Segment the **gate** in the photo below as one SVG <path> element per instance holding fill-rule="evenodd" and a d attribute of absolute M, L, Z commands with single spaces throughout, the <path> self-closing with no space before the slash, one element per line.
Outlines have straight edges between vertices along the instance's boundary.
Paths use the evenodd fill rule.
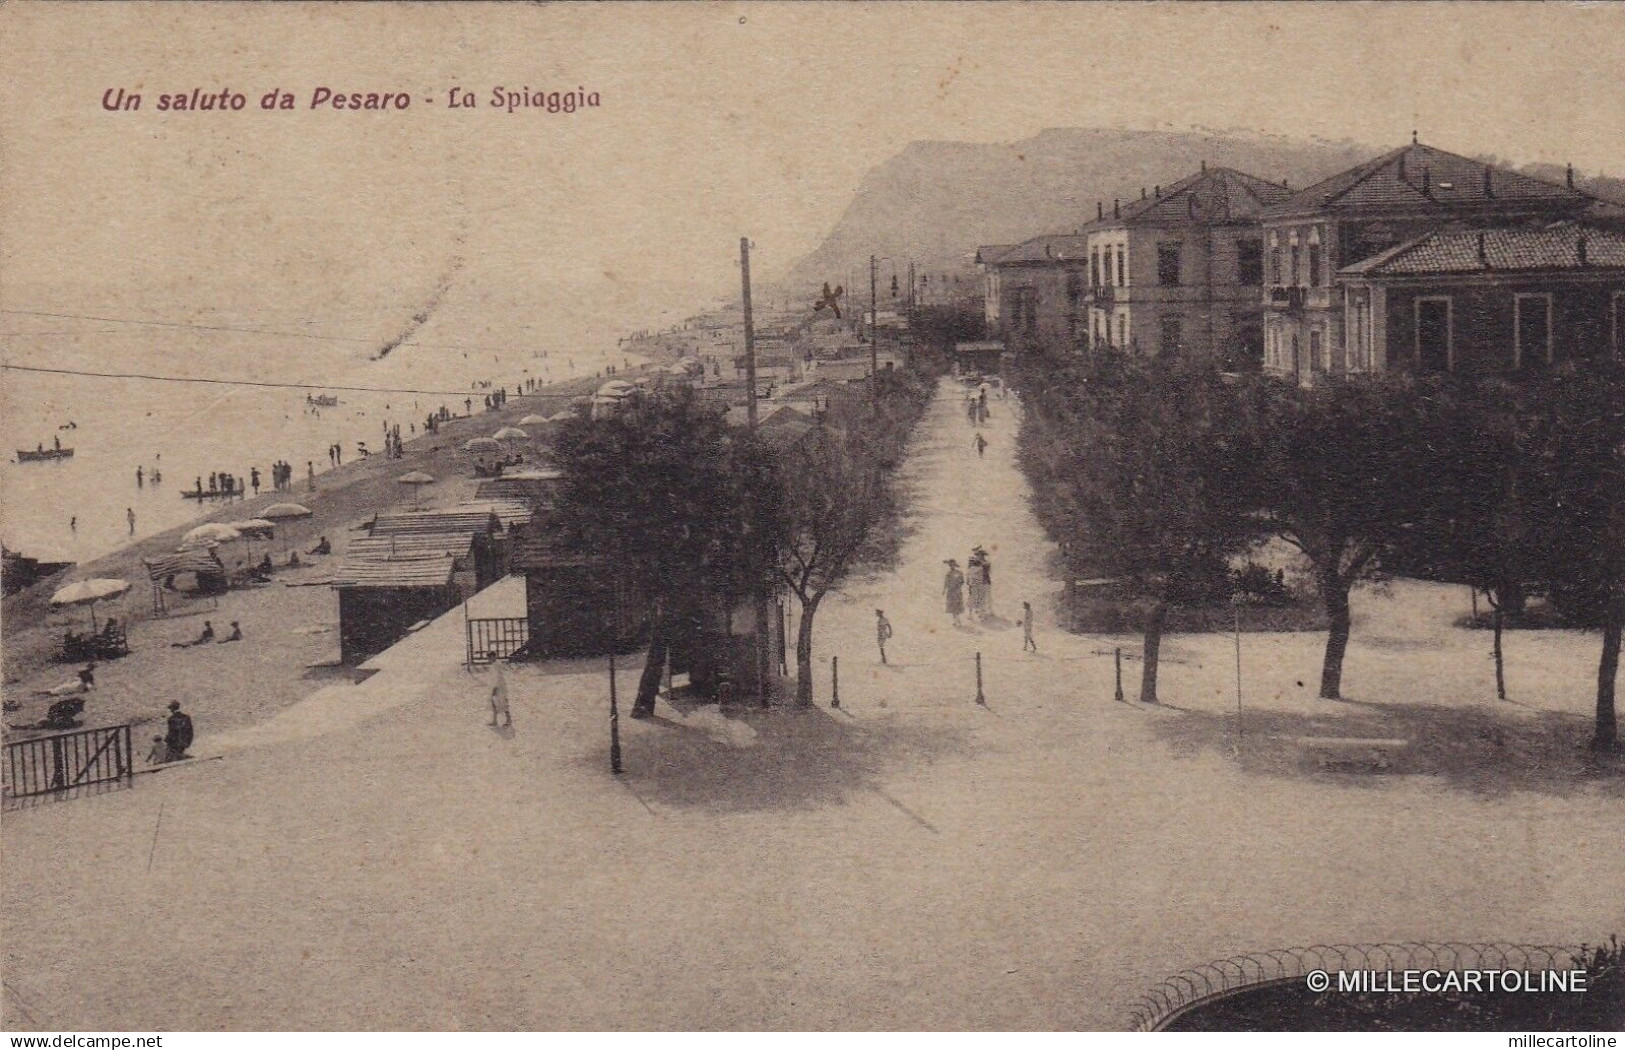
<path fill-rule="evenodd" d="M 529 640 L 528 619 L 523 617 L 469 619 L 466 624 L 467 636 L 467 664 L 487 664 L 496 660 L 509 659 L 521 650 Z"/>
<path fill-rule="evenodd" d="M 8 808 L 23 799 L 66 794 L 76 789 L 133 779 L 134 767 L 130 724 L 77 731 L 6 744 L 3 779 L 0 784 Z"/>

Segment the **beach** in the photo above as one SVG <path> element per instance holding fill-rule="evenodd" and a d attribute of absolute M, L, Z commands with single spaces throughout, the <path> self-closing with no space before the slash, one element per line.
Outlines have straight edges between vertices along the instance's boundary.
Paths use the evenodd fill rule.
<path fill-rule="evenodd" d="M 314 488 L 297 475 L 290 490 L 206 507 L 206 515 L 139 540 L 4 600 L 5 697 L 19 706 L 4 715 L 10 737 L 39 722 L 53 698 L 37 694 L 72 680 L 80 664 L 55 662 L 65 630 L 87 631 L 91 615 L 85 608 L 53 609 L 48 600 L 58 587 L 71 580 L 106 577 L 130 581 L 132 587 L 122 598 L 96 606 L 99 621 L 114 615 L 127 626 L 131 654 L 99 665 L 82 719 L 87 726 L 160 721 L 169 702 L 178 700 L 206 733 L 260 722 L 354 669 L 338 666 L 337 597 L 327 584 L 357 526 L 381 512 L 417 506 L 449 506 L 472 497 L 478 484 L 471 474 L 475 457 L 459 450 L 463 442 L 513 424 L 528 413 L 554 414 L 604 381 L 590 375 L 526 396 L 511 396 L 503 406 L 486 412 L 477 401 L 474 415 L 445 422 L 436 433 L 406 441 L 401 459 L 374 454 L 317 475 Z M 277 569 L 268 585 L 233 589 L 213 600 L 165 592 L 168 613 L 155 613 L 151 586 L 141 560 L 174 551 L 184 533 L 201 521 L 229 522 L 253 518 L 268 505 L 294 501 L 312 510 L 309 517 L 280 521 L 272 541 L 234 542 L 218 549 L 228 568 L 270 552 Z M 242 626 L 244 642 L 171 648 L 198 636 L 206 619 L 223 639 L 234 620 Z M 437 479 L 420 492 L 395 480 L 414 469 Z M 327 557 L 306 554 L 325 535 L 334 549 Z M 292 550 L 300 553 L 300 568 L 284 568 Z"/>

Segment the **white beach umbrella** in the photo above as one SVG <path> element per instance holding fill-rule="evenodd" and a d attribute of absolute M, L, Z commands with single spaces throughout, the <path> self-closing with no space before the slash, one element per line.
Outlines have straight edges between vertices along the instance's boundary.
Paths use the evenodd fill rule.
<path fill-rule="evenodd" d="M 469 440 L 462 445 L 462 451 L 475 453 L 500 451 L 502 447 L 501 443 L 491 438 L 483 437 L 478 437 Z"/>
<path fill-rule="evenodd" d="M 548 422 L 547 418 L 538 414 L 533 413 L 525 416 L 518 421 L 520 426 L 542 425 Z"/>
<path fill-rule="evenodd" d="M 501 441 L 523 440 L 528 439 L 528 434 L 523 430 L 517 427 L 509 426 L 501 429 L 492 435 L 493 439 Z"/>
<path fill-rule="evenodd" d="M 92 629 L 96 628 L 94 603 L 119 597 L 129 590 L 130 584 L 123 579 L 93 578 L 64 586 L 53 594 L 49 604 L 56 607 L 68 607 L 80 605 L 91 605 Z"/>
<path fill-rule="evenodd" d="M 242 538 L 242 533 L 231 525 L 224 523 L 206 523 L 190 530 L 183 537 L 178 549 L 185 550 L 236 541 Z"/>
<path fill-rule="evenodd" d="M 278 503 L 264 509 L 261 513 L 261 517 L 271 521 L 311 516 L 312 512 L 308 507 L 294 503 Z"/>

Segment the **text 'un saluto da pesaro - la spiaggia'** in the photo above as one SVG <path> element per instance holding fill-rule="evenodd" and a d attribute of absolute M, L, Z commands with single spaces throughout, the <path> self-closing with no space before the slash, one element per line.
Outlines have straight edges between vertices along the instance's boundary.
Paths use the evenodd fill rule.
<path fill-rule="evenodd" d="M 227 113 L 249 111 L 309 111 L 400 112 L 412 109 L 415 96 L 409 91 L 354 91 L 318 86 L 300 94 L 275 88 L 257 96 L 257 106 L 251 100 L 255 93 L 222 88 L 218 90 L 195 87 L 186 92 L 160 93 L 153 98 L 151 108 L 164 113 Z M 497 86 L 482 94 L 455 85 L 443 92 L 444 108 L 457 110 L 494 109 L 512 113 L 524 110 L 552 114 L 569 114 L 602 106 L 600 93 L 581 86 L 565 91 Z M 142 92 L 111 86 L 102 94 L 101 107 L 108 112 L 140 112 L 148 101 Z M 420 107 L 434 107 L 437 101 L 434 93 L 416 97 Z"/>

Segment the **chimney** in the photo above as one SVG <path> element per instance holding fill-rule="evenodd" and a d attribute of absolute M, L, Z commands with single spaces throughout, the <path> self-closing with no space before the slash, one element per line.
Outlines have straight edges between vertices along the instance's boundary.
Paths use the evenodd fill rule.
<path fill-rule="evenodd" d="M 1103 201 L 1097 201 L 1097 220 L 1104 219 Z"/>
<path fill-rule="evenodd" d="M 1566 181 L 1567 187 L 1571 190 L 1575 188 L 1574 177 L 1574 171 L 1572 163 L 1566 165 Z"/>
<path fill-rule="evenodd" d="M 1205 159 L 1203 159 L 1200 164 L 1200 170 L 1203 174 L 1207 171 L 1207 165 Z"/>
<path fill-rule="evenodd" d="M 1484 195 L 1488 198 L 1493 198 L 1495 194 L 1493 182 L 1493 169 L 1488 165 L 1486 165 L 1483 172 L 1483 187 Z"/>
<path fill-rule="evenodd" d="M 1412 136 L 1412 145 L 1418 145 L 1418 133 L 1416 129 L 1413 129 Z"/>
<path fill-rule="evenodd" d="M 1114 199 L 1114 205 L 1113 214 L 1114 218 L 1120 218 L 1120 200 L 1115 198 Z"/>
<path fill-rule="evenodd" d="M 1584 267 L 1588 266 L 1587 237 L 1582 229 L 1577 242 L 1577 253 L 1579 266 Z"/>
<path fill-rule="evenodd" d="M 1479 264 L 1487 269 L 1489 265 L 1487 257 L 1486 234 L 1484 231 L 1479 231 L 1477 235 L 1477 253 Z"/>
<path fill-rule="evenodd" d="M 1141 199 L 1142 201 L 1147 199 L 1147 192 L 1145 187 L 1141 187 Z"/>
<path fill-rule="evenodd" d="M 1155 186 L 1154 187 L 1153 192 L 1156 199 L 1160 199 L 1161 194 L 1160 191 L 1160 184 Z"/>

